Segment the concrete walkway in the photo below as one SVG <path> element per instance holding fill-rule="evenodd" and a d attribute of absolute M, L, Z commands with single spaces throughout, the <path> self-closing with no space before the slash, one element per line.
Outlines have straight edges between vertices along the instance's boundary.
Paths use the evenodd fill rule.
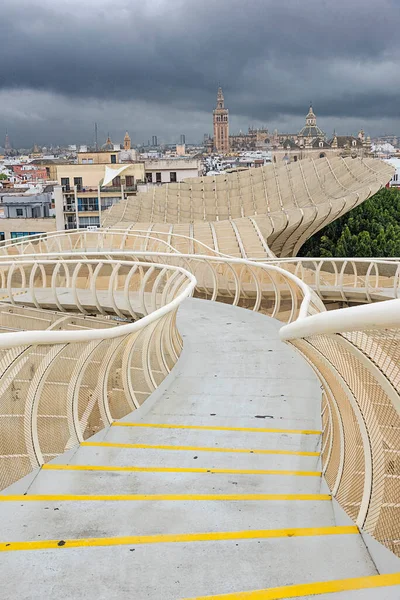
<path fill-rule="evenodd" d="M 277 338 L 280 324 L 259 314 L 226 305 L 190 299 L 179 310 L 179 326 L 184 338 L 184 350 L 175 370 L 141 408 L 113 426 L 58 459 L 45 468 L 4 491 L 0 505 L 0 550 L 4 550 L 0 563 L 0 599 L 34 600 L 51 598 L 99 600 L 172 600 L 229 594 L 228 598 L 239 598 L 238 592 L 293 585 L 297 597 L 310 598 L 315 592 L 330 600 L 398 599 L 398 587 L 325 594 L 322 583 L 317 590 L 301 584 L 373 576 L 378 574 L 357 530 L 351 526 L 337 528 L 332 503 L 319 474 L 320 386 L 307 364 Z M 261 595 L 256 598 L 295 597 L 291 595 Z"/>

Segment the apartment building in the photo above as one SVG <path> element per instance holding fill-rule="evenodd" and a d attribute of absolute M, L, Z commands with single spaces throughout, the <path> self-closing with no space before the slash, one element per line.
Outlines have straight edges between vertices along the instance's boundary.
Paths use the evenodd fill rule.
<path fill-rule="evenodd" d="M 158 184 L 180 182 L 188 178 L 202 176 L 203 172 L 201 160 L 196 158 L 180 158 L 151 158 L 145 159 L 145 180 L 147 184 Z"/>
<path fill-rule="evenodd" d="M 124 198 L 136 194 L 138 183 L 144 182 L 145 176 L 144 163 L 120 162 L 120 151 L 78 152 L 78 164 L 61 165 L 57 167 L 56 176 L 60 189 L 55 190 L 56 202 L 61 202 L 63 207 L 65 229 L 85 228 L 89 226 L 100 226 L 101 220 L 101 212 Z M 112 162 L 115 155 L 117 162 Z M 63 198 L 58 198 L 61 193 Z"/>
<path fill-rule="evenodd" d="M 0 241 L 9 240 L 17 240 L 24 236 L 55 231 L 58 224 L 55 217 L 53 194 L 49 192 L 39 194 L 27 195 L 20 193 L 14 193 L 8 192 L 0 195 Z"/>

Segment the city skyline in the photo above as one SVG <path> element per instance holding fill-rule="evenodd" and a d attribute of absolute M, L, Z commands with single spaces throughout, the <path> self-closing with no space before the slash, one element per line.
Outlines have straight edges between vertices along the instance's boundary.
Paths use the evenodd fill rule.
<path fill-rule="evenodd" d="M 285 132 L 297 131 L 311 99 L 324 131 L 354 134 L 362 128 L 372 136 L 387 133 L 399 134 L 398 88 L 395 76 L 400 60 L 398 32 L 400 21 L 399 0 L 381 0 L 378 12 L 376 2 L 355 0 L 350 3 L 340 0 L 335 5 L 309 0 L 300 4 L 292 0 L 281 7 L 271 0 L 253 0 L 250 9 L 237 0 L 220 0 L 217 20 L 215 3 L 205 0 L 201 3 L 179 0 L 142 3 L 123 0 L 89 0 L 82 6 L 75 0 L 65 3 L 47 0 L 4 0 L 0 32 L 0 51 L 5 65 L 0 84 L 0 129 L 2 142 L 7 129 L 14 147 L 49 144 L 91 143 L 95 121 L 99 122 L 100 134 L 110 132 L 111 138 L 120 141 L 128 128 L 134 144 L 145 142 L 154 135 L 167 144 L 177 141 L 183 132 L 188 142 L 202 141 L 204 133 L 212 133 L 212 113 L 217 85 L 222 85 L 230 115 L 231 132 L 263 126 Z"/>

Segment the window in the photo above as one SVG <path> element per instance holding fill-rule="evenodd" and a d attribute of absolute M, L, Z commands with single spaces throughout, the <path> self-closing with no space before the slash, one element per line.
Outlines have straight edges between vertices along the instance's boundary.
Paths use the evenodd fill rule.
<path fill-rule="evenodd" d="M 156 183 L 161 183 L 161 172 L 156 172 Z"/>
<path fill-rule="evenodd" d="M 356 140 L 352 140 L 352 146 L 355 147 L 356 145 Z"/>
<path fill-rule="evenodd" d="M 117 160 L 116 162 L 116 156 L 117 155 L 113 154 L 111 156 L 111 164 L 116 164 Z"/>
<path fill-rule="evenodd" d="M 67 178 L 61 178 L 61 185 L 64 192 L 69 191 L 70 191 L 70 180 L 67 176 Z"/>
<path fill-rule="evenodd" d="M 170 182 L 177 182 L 177 173 L 175 172 L 170 172 Z"/>
<path fill-rule="evenodd" d="M 82 164 L 87 164 L 88 160 L 87 162 L 87 159 L 82 159 Z"/>
<path fill-rule="evenodd" d="M 79 227 L 81 228 L 85 228 L 88 226 L 100 226 L 100 222 L 99 217 L 80 217 L 79 222 Z"/>
<path fill-rule="evenodd" d="M 93 164 L 93 158 L 88 158 L 88 164 Z"/>
<path fill-rule="evenodd" d="M 96 197 L 90 197 L 88 198 L 78 198 L 78 211 L 97 211 L 98 209 L 98 198 Z"/>
<path fill-rule="evenodd" d="M 23 209 L 21 208 L 17 208 L 16 211 L 16 216 L 18 217 L 22 217 L 23 215 Z"/>
<path fill-rule="evenodd" d="M 134 185 L 134 176 L 127 175 L 125 178 L 126 187 L 133 187 Z"/>
<path fill-rule="evenodd" d="M 74 186 L 78 187 L 77 188 L 77 191 L 81 191 L 82 189 L 83 182 L 81 177 L 74 177 Z"/>
<path fill-rule="evenodd" d="M 11 239 L 17 239 L 22 237 L 34 235 L 38 235 L 44 232 L 11 232 Z"/>
<path fill-rule="evenodd" d="M 112 186 L 115 187 L 120 187 L 121 185 L 121 178 L 119 175 L 112 180 Z"/>
<path fill-rule="evenodd" d="M 146 182 L 148 183 L 152 183 L 152 174 L 153 173 L 149 172 L 148 173 L 147 172 L 145 176 L 146 178 Z"/>

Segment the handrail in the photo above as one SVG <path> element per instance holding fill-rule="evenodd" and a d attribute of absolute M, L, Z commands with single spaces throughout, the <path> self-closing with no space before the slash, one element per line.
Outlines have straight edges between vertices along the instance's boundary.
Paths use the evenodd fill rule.
<path fill-rule="evenodd" d="M 374 304 L 358 306 L 324 312 L 307 317 L 307 319 L 300 319 L 281 328 L 279 334 L 281 340 L 286 341 L 322 334 L 329 334 L 340 333 L 349 331 L 376 330 L 393 327 L 400 327 L 400 299 L 394 299 L 381 302 Z"/>
<path fill-rule="evenodd" d="M 121 253 L 133 259 L 148 259 L 152 257 L 159 260 L 164 258 L 170 265 L 172 260 L 177 260 L 203 262 L 209 266 L 211 261 L 218 264 L 227 265 L 239 265 L 261 269 L 266 272 L 271 272 L 279 275 L 291 281 L 302 292 L 303 296 L 298 315 L 298 319 L 304 319 L 308 314 L 313 300 L 323 312 L 325 309 L 322 303 L 309 286 L 296 276 L 288 271 L 279 267 L 265 263 L 265 264 L 238 258 L 226 258 L 218 256 L 211 256 L 181 253 L 177 254 L 148 251 L 144 252 L 132 251 L 124 253 L 120 251 L 108 251 L 105 256 L 109 257 L 116 256 L 121 257 Z M 70 257 L 70 262 L 76 262 L 77 257 L 75 252 L 58 252 L 57 253 L 41 254 L 40 259 L 42 263 L 51 258 L 64 260 Z M 20 257 L 16 256 L 17 261 L 3 260 L 0 259 L 0 268 L 9 265 L 21 264 L 29 259 L 38 261 L 38 254 L 27 255 L 27 254 Z M 97 264 L 103 253 L 101 252 L 79 252 L 79 259 L 83 258 L 92 264 Z M 185 271 L 189 275 L 189 269 Z M 188 262 L 184 263 L 189 267 Z M 72 257 L 76 259 L 71 261 Z M 160 262 L 157 266 L 161 266 Z"/>
<path fill-rule="evenodd" d="M 341 506 L 360 528 L 370 534 L 397 555 L 400 524 L 397 517 L 400 506 L 397 483 L 400 478 L 398 458 L 400 451 L 400 368 L 398 362 L 400 354 L 400 298 L 388 301 L 342 309 L 313 315 L 282 327 L 279 333 L 280 339 L 289 343 L 306 358 L 320 380 L 326 401 L 329 407 L 328 416 L 329 427 L 325 427 L 322 434 L 322 462 L 324 475 L 331 490 Z M 329 438 L 329 453 L 325 452 Z M 331 418 L 336 411 L 337 419 Z"/>
<path fill-rule="evenodd" d="M 173 300 L 149 314 L 144 316 L 138 321 L 110 329 L 96 329 L 84 331 L 30 331 L 6 333 L 0 335 L 0 348 L 10 348 L 25 345 L 39 345 L 87 342 L 98 340 L 112 339 L 133 333 L 145 327 L 178 307 L 182 301 L 191 295 L 196 285 L 196 278 L 189 272 L 181 267 L 167 266 L 157 263 L 148 263 L 142 262 L 139 266 L 153 268 L 166 269 L 183 274 L 188 280 L 188 284 Z M 136 266 L 133 262 L 101 260 L 102 264 Z M 31 264 L 35 267 L 38 263 L 34 261 L 20 261 L 18 265 Z M 91 260 L 85 260 L 84 265 L 97 265 L 99 261 Z M 63 260 L 62 265 L 76 264 L 77 260 Z M 54 261 L 44 260 L 40 261 L 41 266 L 54 264 Z M 1 264 L 13 268 L 16 263 L 10 262 Z"/>
<path fill-rule="evenodd" d="M 71 236 L 98 236 L 123 235 L 124 238 L 139 238 L 150 239 L 163 243 L 176 253 L 180 252 L 176 248 L 161 238 L 149 235 L 149 233 L 161 236 L 165 236 L 184 239 L 196 244 L 213 254 L 225 257 L 231 256 L 221 252 L 212 248 L 203 242 L 199 240 L 183 234 L 174 233 L 170 233 L 163 231 L 146 230 L 138 229 L 133 230 L 121 228 L 99 228 L 90 232 L 85 229 L 72 229 L 64 231 L 58 231 L 45 233 L 41 233 L 25 236 L 17 242 L 8 240 L 0 241 L 0 253 L 2 249 L 14 249 L 26 245 L 35 241 L 45 241 L 56 238 L 68 238 Z"/>

